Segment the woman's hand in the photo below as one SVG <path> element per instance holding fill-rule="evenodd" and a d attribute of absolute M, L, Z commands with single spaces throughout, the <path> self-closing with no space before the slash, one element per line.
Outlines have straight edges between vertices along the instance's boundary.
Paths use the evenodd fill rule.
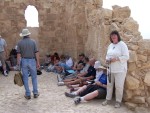
<path fill-rule="evenodd" d="M 113 62 L 119 61 L 119 60 L 118 56 L 117 58 L 111 58 L 110 61 Z"/>

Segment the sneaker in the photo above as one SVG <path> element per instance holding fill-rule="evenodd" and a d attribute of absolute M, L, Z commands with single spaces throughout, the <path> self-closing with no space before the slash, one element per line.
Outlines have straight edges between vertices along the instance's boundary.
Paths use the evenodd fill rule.
<path fill-rule="evenodd" d="M 64 82 L 58 82 L 57 85 L 59 86 L 63 86 L 64 84 Z"/>
<path fill-rule="evenodd" d="M 114 107 L 116 108 L 120 108 L 121 107 L 121 103 L 120 102 L 116 102 Z"/>
<path fill-rule="evenodd" d="M 68 97 L 73 98 L 77 95 L 73 95 L 75 94 L 65 92 L 65 96 Z"/>
<path fill-rule="evenodd" d="M 4 71 L 4 76 L 8 76 L 8 75 L 7 71 Z"/>
<path fill-rule="evenodd" d="M 27 95 L 24 96 L 27 100 L 31 99 L 31 96 L 25 96 Z"/>
<path fill-rule="evenodd" d="M 38 98 L 39 94 L 34 94 L 34 98 Z"/>
<path fill-rule="evenodd" d="M 81 102 L 81 98 L 79 97 L 74 99 L 74 103 L 77 105 Z"/>
<path fill-rule="evenodd" d="M 110 102 L 110 100 L 104 100 L 106 101 L 102 102 L 102 105 L 105 106 L 109 104 Z"/>

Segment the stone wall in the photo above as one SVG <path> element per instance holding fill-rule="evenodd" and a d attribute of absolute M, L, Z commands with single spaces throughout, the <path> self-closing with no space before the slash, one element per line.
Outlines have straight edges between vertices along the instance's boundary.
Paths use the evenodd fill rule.
<path fill-rule="evenodd" d="M 118 30 L 120 34 L 122 39 L 128 46 L 130 53 L 130 58 L 128 64 L 128 71 L 125 86 L 124 95 L 123 99 L 125 103 L 129 108 L 134 109 L 139 107 L 140 106 L 150 106 L 150 71 L 149 67 L 150 67 L 149 63 L 150 58 L 149 53 L 150 49 L 150 40 L 143 40 L 143 39 L 139 31 L 138 32 L 139 27 L 138 23 L 132 18 L 130 16 L 131 11 L 128 7 L 112 6 L 113 10 L 105 9 L 102 8 L 102 0 L 85 0 L 87 1 L 85 9 L 86 13 L 86 17 L 88 25 L 88 38 L 85 44 L 85 49 L 86 53 L 91 55 L 92 54 L 102 61 L 104 63 L 105 56 L 106 52 L 106 50 L 110 42 L 109 39 L 109 35 L 112 30 Z"/>
<path fill-rule="evenodd" d="M 38 11 L 39 15 L 39 28 L 28 28 L 32 31 L 33 31 L 31 36 L 38 42 L 40 49 L 40 54 L 42 58 L 46 53 L 50 53 L 57 52 L 61 54 L 63 53 L 65 54 L 69 54 L 74 57 L 76 57 L 80 52 L 84 52 L 84 40 L 86 39 L 87 35 L 87 31 L 85 15 L 84 1 L 76 0 L 22 0 L 24 1 L 16 0 L 4 0 L 0 2 L 0 5 L 3 10 L 0 11 L 0 31 L 1 35 L 5 38 L 8 44 L 8 51 L 15 46 L 19 39 L 20 39 L 19 34 L 23 28 L 27 27 L 26 26 L 26 21 L 24 16 L 25 12 L 26 9 L 28 5 L 32 5 L 36 7 Z"/>
<path fill-rule="evenodd" d="M 32 33 L 32 37 L 38 42 L 40 49 L 40 53 L 41 59 L 46 52 L 52 53 L 56 51 L 61 54 L 69 54 L 76 58 L 80 52 L 85 52 L 86 56 L 95 57 L 103 63 L 105 62 L 105 56 L 107 48 L 110 43 L 109 39 L 109 35 L 112 30 L 118 30 L 122 38 L 122 40 L 126 42 L 130 51 L 130 59 L 128 63 L 128 72 L 125 85 L 124 98 L 126 105 L 130 108 L 134 109 L 138 106 L 150 106 L 150 63 L 150 40 L 143 40 L 142 36 L 138 30 L 139 26 L 137 22 L 132 18 L 130 16 L 131 11 L 130 11 L 129 7 L 125 7 L 113 6 L 113 10 L 105 9 L 102 6 L 104 1 L 100 0 L 22 0 L 4 0 L 0 2 L 0 7 L 4 10 L 0 10 L 0 30 L 1 34 L 6 40 L 8 44 L 8 50 L 14 47 L 20 38 L 19 33 L 21 32 L 22 28 L 26 27 L 26 22 L 24 16 L 25 10 L 28 5 L 32 5 L 36 7 L 39 13 L 39 28 L 29 28 Z"/>

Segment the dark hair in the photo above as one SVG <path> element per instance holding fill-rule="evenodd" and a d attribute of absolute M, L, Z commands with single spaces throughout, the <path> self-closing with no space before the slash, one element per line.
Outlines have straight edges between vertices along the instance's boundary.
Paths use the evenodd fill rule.
<path fill-rule="evenodd" d="M 54 56 L 59 56 L 57 52 L 56 53 L 55 51 Z"/>
<path fill-rule="evenodd" d="M 81 56 L 85 57 L 85 55 L 86 54 L 82 53 L 78 55 Z"/>
<path fill-rule="evenodd" d="M 118 31 L 115 30 L 111 32 L 110 35 L 110 40 L 112 44 L 113 42 L 111 36 L 115 34 L 116 36 L 117 34 L 118 40 L 119 43 L 121 40 L 121 38 L 118 32 Z"/>
<path fill-rule="evenodd" d="M 86 55 L 85 58 L 84 58 L 86 62 L 89 62 L 89 59 Z"/>
<path fill-rule="evenodd" d="M 22 38 L 29 38 L 29 35 L 25 36 Z"/>

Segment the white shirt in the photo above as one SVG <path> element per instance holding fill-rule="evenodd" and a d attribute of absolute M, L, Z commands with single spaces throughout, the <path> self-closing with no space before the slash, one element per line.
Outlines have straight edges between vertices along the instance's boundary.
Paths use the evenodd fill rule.
<path fill-rule="evenodd" d="M 119 58 L 119 61 L 113 62 L 110 64 L 111 73 L 126 72 L 127 72 L 127 61 L 129 58 L 129 53 L 127 45 L 122 41 L 121 41 L 116 44 L 111 43 L 108 47 L 106 58 L 106 60 L 108 60 L 112 58 Z"/>
<path fill-rule="evenodd" d="M 70 67 L 74 66 L 73 65 L 73 61 L 71 57 L 67 60 L 66 61 L 66 65 L 68 65 Z"/>

